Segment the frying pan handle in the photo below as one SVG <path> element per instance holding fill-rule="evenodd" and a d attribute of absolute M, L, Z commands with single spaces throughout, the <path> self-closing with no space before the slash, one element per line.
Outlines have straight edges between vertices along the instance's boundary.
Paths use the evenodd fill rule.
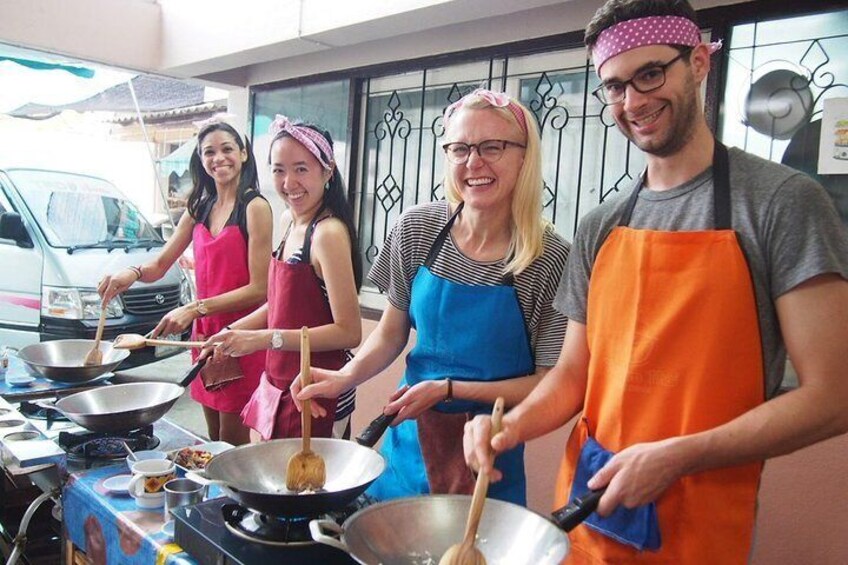
<path fill-rule="evenodd" d="M 180 386 L 187 387 L 199 374 L 202 369 L 205 365 L 209 357 L 205 357 L 194 364 L 179 383 Z"/>
<path fill-rule="evenodd" d="M 335 535 L 340 537 L 344 532 L 343 528 L 330 519 L 315 519 L 310 521 L 309 526 L 311 535 L 314 541 L 330 546 L 343 551 L 349 554 L 350 552 L 348 547 L 343 541 L 325 533 L 325 528 Z"/>
<path fill-rule="evenodd" d="M 552 514 L 554 522 L 564 531 L 569 532 L 592 514 L 596 510 L 600 500 L 606 490 L 606 486 L 604 488 L 592 491 L 574 499 L 565 506 L 553 512 Z"/>
<path fill-rule="evenodd" d="M 370 423 L 360 435 L 354 439 L 357 443 L 366 447 L 373 447 L 382 436 L 395 418 L 397 414 L 381 414 Z"/>

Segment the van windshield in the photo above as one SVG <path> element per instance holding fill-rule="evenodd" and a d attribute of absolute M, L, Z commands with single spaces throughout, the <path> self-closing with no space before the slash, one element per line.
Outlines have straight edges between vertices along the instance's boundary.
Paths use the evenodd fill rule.
<path fill-rule="evenodd" d="M 111 183 L 98 178 L 59 172 L 32 170 L 10 170 L 9 174 L 48 242 L 52 247 L 69 248 L 102 247 L 108 249 L 146 244 L 152 246 L 161 245 L 164 241 L 142 215 L 134 204 L 126 199 Z"/>

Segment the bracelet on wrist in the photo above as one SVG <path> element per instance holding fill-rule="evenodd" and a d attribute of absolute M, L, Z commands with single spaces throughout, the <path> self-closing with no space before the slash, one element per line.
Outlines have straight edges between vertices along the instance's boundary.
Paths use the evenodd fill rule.
<path fill-rule="evenodd" d="M 136 276 L 137 277 L 135 282 L 139 281 L 142 278 L 143 274 L 142 270 L 140 266 L 128 266 L 130 267 L 126 267 L 133 272 Z"/>

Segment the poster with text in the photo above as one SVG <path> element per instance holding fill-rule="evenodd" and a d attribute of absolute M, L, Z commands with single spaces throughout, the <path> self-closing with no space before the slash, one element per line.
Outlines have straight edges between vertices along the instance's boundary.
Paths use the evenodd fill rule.
<path fill-rule="evenodd" d="M 820 144 L 818 174 L 848 174 L 848 98 L 833 98 L 824 100 Z"/>

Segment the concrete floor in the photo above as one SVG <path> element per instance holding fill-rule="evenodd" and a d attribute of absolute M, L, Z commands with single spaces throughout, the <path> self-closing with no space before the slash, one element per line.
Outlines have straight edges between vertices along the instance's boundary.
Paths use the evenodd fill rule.
<path fill-rule="evenodd" d="M 191 365 L 190 355 L 187 351 L 157 362 L 116 373 L 116 381 L 121 382 L 145 381 L 178 382 L 186 374 Z M 166 415 L 167 418 L 201 437 L 207 437 L 205 420 L 200 405 L 193 401 L 187 390 Z"/>

